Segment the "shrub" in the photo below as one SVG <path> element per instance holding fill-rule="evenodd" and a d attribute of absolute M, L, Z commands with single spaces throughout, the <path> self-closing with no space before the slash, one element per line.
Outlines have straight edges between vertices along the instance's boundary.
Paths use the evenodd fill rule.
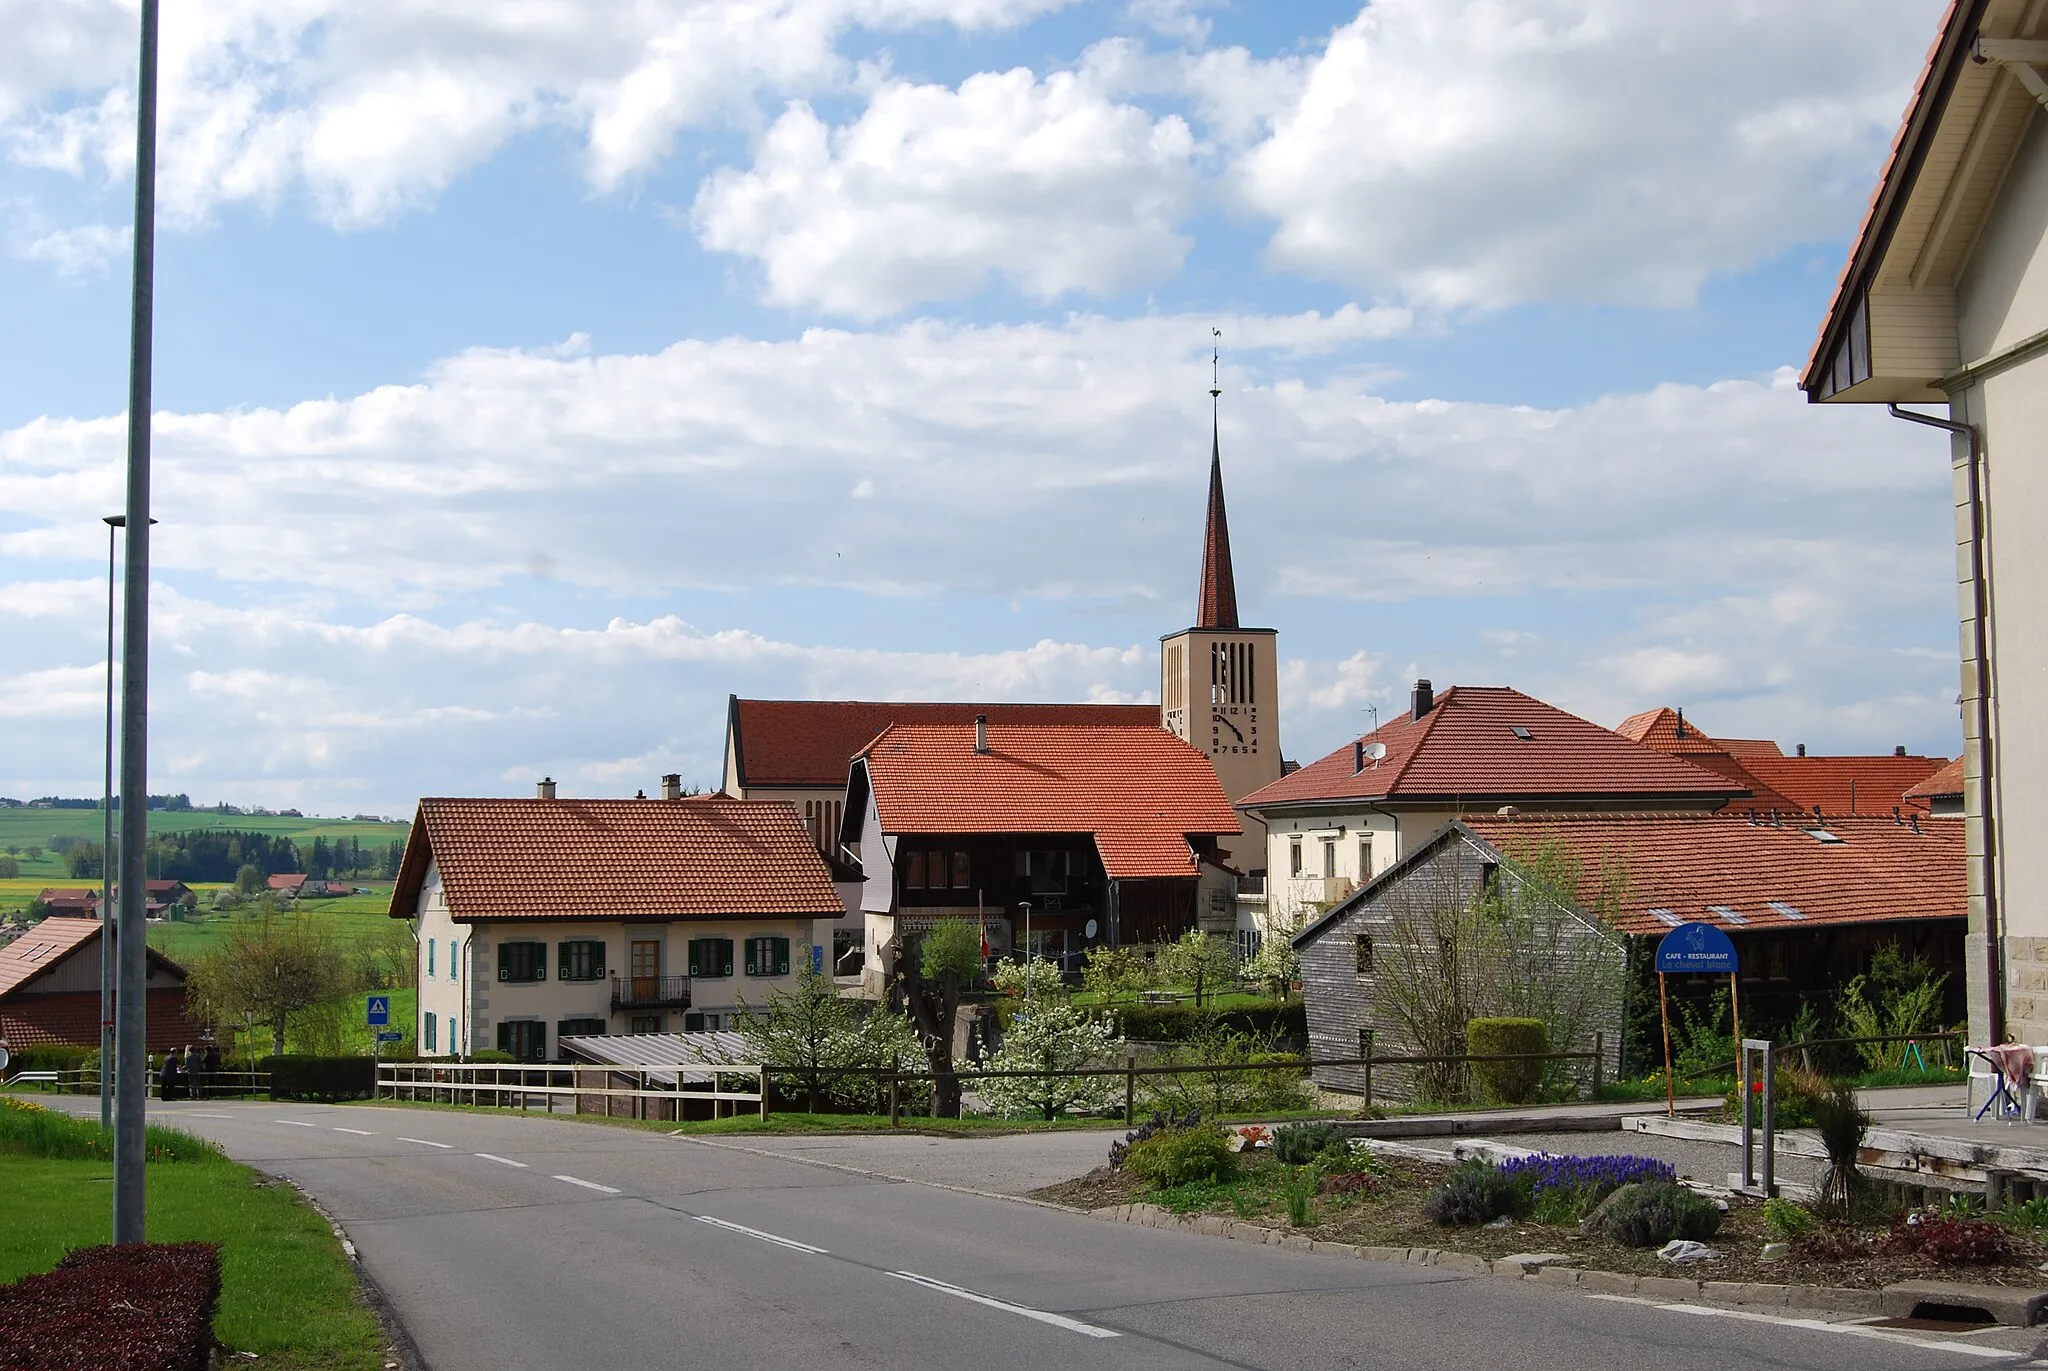
<path fill-rule="evenodd" d="M 264 1058 L 259 1069 L 269 1074 L 270 1098 L 328 1101 L 374 1097 L 376 1086 L 376 1061 L 367 1057 L 322 1057 L 287 1055 Z"/>
<path fill-rule="evenodd" d="M 1634 1155 L 1570 1156 L 1539 1154 L 1505 1163 L 1498 1169 L 1517 1183 L 1529 1197 L 1533 1214 L 1541 1222 L 1563 1225 L 1577 1222 L 1601 1200 L 1622 1186 L 1647 1182 L 1674 1182 L 1676 1170 L 1666 1162 Z"/>
<path fill-rule="evenodd" d="M 1819 1182 L 1819 1200 L 1822 1207 L 1844 1215 L 1864 1187 L 1864 1179 L 1858 1168 L 1860 1153 L 1871 1119 L 1859 1105 L 1854 1088 L 1848 1082 L 1836 1080 L 1813 1103 L 1814 1122 L 1828 1160 Z"/>
<path fill-rule="evenodd" d="M 1277 1160 L 1286 1165 L 1308 1165 L 1321 1159 L 1326 1155 L 1334 1155 L 1348 1162 L 1350 1156 L 1348 1138 L 1340 1127 L 1328 1120 L 1280 1126 L 1273 1134 L 1272 1151 Z"/>
<path fill-rule="evenodd" d="M 1830 1089 L 1826 1078 L 1791 1065 L 1781 1059 L 1776 1067 L 1773 1100 L 1775 1126 L 1779 1129 L 1814 1127 L 1817 1100 Z M 1756 1127 L 1761 1128 L 1763 1083 L 1760 1076 L 1750 1081 L 1752 1120 Z M 1724 1104 L 1731 1121 L 1739 1121 L 1741 1106 L 1738 1081 L 1730 1083 L 1724 1094 Z"/>
<path fill-rule="evenodd" d="M 5 1074 L 10 1075 L 25 1071 L 72 1071 L 82 1069 L 90 1056 L 97 1066 L 97 1049 L 66 1044 L 38 1044 L 10 1051 Z"/>
<path fill-rule="evenodd" d="M 1214 1066 L 1230 1068 L 1270 1064 L 1271 1070 L 1224 1069 L 1211 1072 L 1191 1071 L 1141 1077 L 1139 1083 L 1148 1104 L 1171 1113 L 1199 1111 L 1209 1115 L 1299 1109 L 1306 1101 L 1306 1086 L 1301 1058 L 1263 1050 L 1255 1038 L 1213 1023 L 1187 1042 L 1159 1052 L 1154 1063 L 1163 1066 Z"/>
<path fill-rule="evenodd" d="M 63 1368 L 67 1371 L 207 1371 L 213 1347 L 212 1322 L 220 1290 L 220 1262 L 215 1245 L 202 1243 L 83 1248 L 69 1253 L 54 1270 L 0 1288 L 0 1324 L 9 1330 L 0 1344 L 0 1371 L 27 1371 L 31 1368 Z"/>
<path fill-rule="evenodd" d="M 1475 1227 L 1521 1211 L 1527 1204 L 1528 1192 L 1516 1178 L 1483 1161 L 1471 1160 L 1461 1163 L 1450 1172 L 1444 1184 L 1425 1198 L 1422 1208 L 1426 1217 L 1440 1227 Z"/>
<path fill-rule="evenodd" d="M 1545 1026 L 1540 1019 L 1504 1018 L 1473 1018 L 1466 1026 L 1468 1052 L 1474 1056 L 1495 1056 L 1517 1054 L 1539 1054 L 1547 1051 Z M 1522 1104 L 1531 1099 L 1542 1079 L 1545 1063 L 1539 1060 L 1471 1062 L 1472 1073 L 1492 1100 L 1507 1104 Z"/>
<path fill-rule="evenodd" d="M 1201 1123 L 1200 1113 L 1190 1112 L 1179 1116 L 1155 1110 L 1146 1123 L 1127 1133 L 1122 1141 L 1112 1141 L 1108 1154 L 1110 1167 L 1121 1168 L 1132 1147 L 1164 1132 L 1175 1129 L 1193 1129 Z"/>
<path fill-rule="evenodd" d="M 1886 1255 L 1916 1255 L 1940 1265 L 2001 1264 L 2013 1259 L 2016 1252 L 2009 1232 L 1983 1220 L 1930 1217 L 1917 1212 L 1900 1217 L 1879 1247 Z"/>
<path fill-rule="evenodd" d="M 1642 1248 L 1661 1246 L 1675 1238 L 1704 1241 L 1718 1231 L 1724 1216 L 1719 1206 L 1670 1181 L 1653 1181 L 1630 1187 L 1626 1193 L 1618 1195 L 1601 1218 L 1601 1232 L 1623 1246 Z"/>
<path fill-rule="evenodd" d="M 1167 1129 L 1130 1145 L 1122 1159 L 1123 1170 L 1147 1182 L 1155 1190 L 1201 1182 L 1219 1183 L 1230 1178 L 1237 1163 L 1226 1132 L 1220 1125 L 1198 1123 L 1191 1127 Z"/>
<path fill-rule="evenodd" d="M 1807 1237 L 1818 1230 L 1819 1222 L 1812 1213 L 1790 1200 L 1774 1197 L 1766 1200 L 1762 1207 L 1762 1221 L 1769 1235 L 1776 1240 L 1791 1242 Z"/>
<path fill-rule="evenodd" d="M 1295 996 L 1277 1004 L 1219 1010 L 1199 1009 L 1187 1002 L 1165 1005 L 1128 1004 L 1099 1007 L 1093 1012 L 1115 1020 L 1123 1037 L 1145 1042 L 1185 1042 L 1212 1027 L 1253 1036 L 1264 1042 L 1305 1039 L 1308 1032 L 1303 998 Z"/>

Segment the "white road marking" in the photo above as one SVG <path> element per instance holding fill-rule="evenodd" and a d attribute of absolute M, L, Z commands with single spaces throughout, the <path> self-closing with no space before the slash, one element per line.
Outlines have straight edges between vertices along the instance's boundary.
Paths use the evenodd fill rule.
<path fill-rule="evenodd" d="M 303 1121 L 281 1119 L 277 1119 L 272 1122 L 285 1125 L 313 1128 L 318 1126 L 317 1124 Z"/>
<path fill-rule="evenodd" d="M 332 1130 L 339 1132 L 361 1136 L 378 1136 L 374 1131 L 357 1129 L 338 1126 L 334 1126 Z"/>
<path fill-rule="evenodd" d="M 912 1272 L 897 1271 L 888 1273 L 896 1278 L 942 1293 L 1099 1339 L 1120 1337 L 1118 1332 L 1064 1316 L 1008 1302 Z"/>
<path fill-rule="evenodd" d="M 829 1255 L 825 1249 L 707 1215 L 694 1215 L 699 1221 L 766 1242 L 816 1255 Z"/>
<path fill-rule="evenodd" d="M 1767 1314 L 1755 1311 L 1680 1303 L 1652 1304 L 1657 1309 L 1701 1316 L 1726 1318 L 1885 1341 L 1923 1349 L 1936 1350 L 1992 1359 L 2012 1361 L 2025 1354 L 2008 1349 L 1999 1349 L 1981 1345 L 1916 1337 L 1906 1333 L 1868 1327 L 1858 1324 Z M 1626 1297 L 1594 1295 L 1590 1298 L 1637 1303 L 1647 1303 Z"/>
<path fill-rule="evenodd" d="M 492 1154 L 476 1153 L 477 1157 L 494 1162 L 516 1168 L 526 1169 L 528 1164 Z"/>
<path fill-rule="evenodd" d="M 185 1116 L 189 1117 L 215 1119 L 231 1119 L 235 1117 L 231 1115 L 219 1113 L 204 1113 L 194 1111 Z"/>
<path fill-rule="evenodd" d="M 581 1187 L 609 1194 L 620 1194 L 621 1190 L 567 1175 L 555 1175 L 553 1179 Z"/>
<path fill-rule="evenodd" d="M 428 1140 L 401 1136 L 397 1136 L 396 1141 L 413 1143 L 446 1150 L 450 1149 L 452 1145 Z"/>

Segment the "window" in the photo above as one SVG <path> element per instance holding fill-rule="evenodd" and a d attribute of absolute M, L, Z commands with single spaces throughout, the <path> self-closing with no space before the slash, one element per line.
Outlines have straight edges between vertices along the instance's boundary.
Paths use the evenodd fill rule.
<path fill-rule="evenodd" d="M 501 1021 L 497 1029 L 497 1047 L 517 1060 L 526 1061 L 542 1061 L 546 1059 L 546 1024 L 531 1020 Z"/>
<path fill-rule="evenodd" d="M 728 938 L 697 938 L 688 942 L 688 958 L 689 974 L 694 977 L 711 978 L 729 977 L 733 975 L 733 941 Z"/>
<path fill-rule="evenodd" d="M 1499 883 L 1499 867 L 1497 863 L 1481 863 L 1480 873 L 1482 894 L 1490 896 L 1497 891 Z"/>
<path fill-rule="evenodd" d="M 1374 970 L 1374 957 L 1373 938 L 1371 934 L 1357 934 L 1355 938 L 1356 970 L 1359 974 L 1371 974 Z"/>
<path fill-rule="evenodd" d="M 926 889 L 924 870 L 924 853 L 920 850 L 914 850 L 907 855 L 904 879 L 904 888 L 909 889 Z"/>
<path fill-rule="evenodd" d="M 726 1017 L 720 1013 L 704 1012 L 689 1012 L 684 1015 L 684 1024 L 683 1028 L 685 1032 L 716 1032 L 725 1027 Z"/>
<path fill-rule="evenodd" d="M 663 1014 L 632 1016 L 629 1021 L 629 1033 L 636 1035 L 661 1034 L 664 1030 Z"/>
<path fill-rule="evenodd" d="M 435 977 L 435 953 L 437 942 L 433 939 L 428 939 L 426 949 L 427 953 L 426 968 L 426 976 L 431 979 Z"/>
<path fill-rule="evenodd" d="M 512 983 L 545 981 L 546 977 L 546 963 L 547 943 L 534 941 L 507 941 L 498 946 L 498 981 Z"/>
<path fill-rule="evenodd" d="M 1336 842 L 1335 838 L 1326 838 L 1321 841 L 1323 875 L 1325 879 L 1334 878 L 1337 874 Z"/>
<path fill-rule="evenodd" d="M 1358 878 L 1361 882 L 1370 880 L 1373 874 L 1372 853 L 1372 840 L 1370 835 L 1364 835 L 1358 839 Z"/>
<path fill-rule="evenodd" d="M 1303 849 L 1301 841 L 1297 839 L 1290 842 L 1290 876 L 1298 878 L 1303 874 Z"/>
<path fill-rule="evenodd" d="M 787 937 L 754 937 L 746 940 L 745 974 L 751 977 L 768 977 L 788 974 L 790 941 Z"/>
<path fill-rule="evenodd" d="M 605 944 L 600 940 L 566 940 L 558 945 L 558 979 L 562 981 L 590 981 L 603 979 L 606 973 L 605 960 Z"/>
<path fill-rule="evenodd" d="M 1260 930 L 1240 928 L 1236 932 L 1236 949 L 1238 961 L 1242 964 L 1251 960 L 1258 955 L 1262 945 L 1263 935 Z"/>
<path fill-rule="evenodd" d="M 571 1018 L 559 1021 L 556 1026 L 557 1039 L 585 1036 L 605 1036 L 607 1025 L 606 1020 L 602 1018 Z"/>
<path fill-rule="evenodd" d="M 434 1012 L 428 1012 L 424 1015 L 423 1026 L 424 1050 L 431 1052 L 438 1050 L 437 1029 L 438 1025 L 437 1016 Z"/>
<path fill-rule="evenodd" d="M 952 871 L 952 886 L 956 889 L 971 888 L 971 872 L 969 854 L 964 850 L 957 850 L 952 853 L 951 865 Z"/>

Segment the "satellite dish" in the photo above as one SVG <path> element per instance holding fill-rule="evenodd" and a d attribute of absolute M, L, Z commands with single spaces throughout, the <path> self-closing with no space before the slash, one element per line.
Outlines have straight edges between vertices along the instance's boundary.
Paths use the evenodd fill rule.
<path fill-rule="evenodd" d="M 1376 764 L 1386 756 L 1388 751 L 1386 743 L 1378 741 L 1374 741 L 1364 745 L 1363 754 L 1365 758 Z"/>
<path fill-rule="evenodd" d="M 0 1046 L 0 1071 L 4 1071 L 10 1059 L 10 1055 L 4 1046 Z"/>
<path fill-rule="evenodd" d="M 1096 938 L 1098 931 L 1098 921 L 1092 918 L 1086 921 L 1084 932 L 1085 937 L 1091 939 Z"/>

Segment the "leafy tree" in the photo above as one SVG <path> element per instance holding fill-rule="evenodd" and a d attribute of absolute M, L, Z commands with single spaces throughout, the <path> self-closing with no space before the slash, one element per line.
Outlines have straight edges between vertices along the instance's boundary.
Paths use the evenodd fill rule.
<path fill-rule="evenodd" d="M 262 869 L 254 863 L 248 863 L 240 867 L 234 878 L 235 889 L 244 896 L 257 894 L 265 888 L 266 882 Z"/>
<path fill-rule="evenodd" d="M 976 925 L 964 919 L 942 919 L 920 940 L 914 955 L 898 956 L 896 969 L 897 985 L 933 1074 L 933 1116 L 947 1118 L 959 1118 L 961 1089 L 952 1052 L 960 989 L 981 970 L 980 934 Z"/>
<path fill-rule="evenodd" d="M 1062 977 L 1055 963 L 1042 959 L 1023 961 L 1006 957 L 999 962 L 991 976 L 991 983 L 998 992 L 1006 996 L 1050 1003 L 1064 1002 L 1068 993 Z"/>
<path fill-rule="evenodd" d="M 1237 969 L 1234 951 L 1226 941 L 1196 929 L 1190 929 L 1178 940 L 1162 948 L 1159 954 L 1160 973 L 1162 980 L 1192 986 L 1197 1007 L 1201 1007 L 1218 986 L 1234 984 Z"/>
<path fill-rule="evenodd" d="M 44 854 L 44 850 L 41 846 L 32 844 L 26 847 L 24 854 L 31 862 L 38 861 Z"/>
<path fill-rule="evenodd" d="M 356 981 L 363 989 L 382 989 L 414 986 L 417 981 L 418 943 L 407 924 L 397 919 L 383 919 L 375 931 L 357 942 L 354 947 Z"/>
<path fill-rule="evenodd" d="M 1120 1041 L 1108 1022 L 1093 1019 L 1065 1003 L 1040 1003 L 1012 1024 L 999 1050 L 985 1064 L 986 1071 L 1073 1071 L 1110 1065 Z M 1108 1106 L 1121 1085 L 1114 1075 L 1069 1077 L 1048 1075 L 991 1078 L 980 1081 L 980 1095 L 997 1114 L 1012 1117 L 1033 1115 L 1048 1121 L 1079 1107 L 1098 1110 Z"/>
<path fill-rule="evenodd" d="M 1151 983 L 1151 971 L 1137 952 L 1130 948 L 1098 946 L 1088 951 L 1082 972 L 1082 982 L 1085 989 L 1096 994 L 1104 1004 L 1115 1004 L 1127 998 L 1134 998 Z"/>
<path fill-rule="evenodd" d="M 20 876 L 20 862 L 11 855 L 0 859 L 0 878 L 15 878 Z"/>
<path fill-rule="evenodd" d="M 915 1051 L 916 1042 L 902 1016 L 879 1009 L 862 1017 L 855 1003 L 839 995 L 832 975 L 804 966 L 798 970 L 795 987 L 771 992 L 764 1005 L 756 1009 L 742 1000 L 735 1027 L 747 1045 L 748 1061 L 781 1070 L 773 1077 L 776 1088 L 787 1096 L 802 1088 L 808 1112 L 816 1113 L 827 1099 L 843 1108 L 872 1110 L 881 1091 L 873 1074 L 825 1074 L 835 1068 L 859 1068 L 866 1072 L 885 1071 L 906 1048 Z"/>
<path fill-rule="evenodd" d="M 73 879 L 99 879 L 102 874 L 102 849 L 99 843 L 82 842 L 71 847 L 65 855 L 67 873 Z"/>
<path fill-rule="evenodd" d="M 1301 972 L 1301 958 L 1288 938 L 1270 935 L 1263 940 L 1258 952 L 1241 966 L 1241 974 L 1247 978 L 1263 983 L 1277 996 L 1285 996 L 1292 981 L 1299 979 Z"/>
<path fill-rule="evenodd" d="M 1885 1037 L 1902 1038 L 1935 1031 L 1939 1026 L 1945 975 L 1938 975 L 1926 959 L 1906 953 L 1895 940 L 1874 949 L 1867 973 L 1850 978 L 1837 997 L 1842 1037 Z M 1874 1042 L 1855 1045 L 1868 1070 L 1876 1071 L 1894 1064 L 1903 1046 L 1897 1042 Z"/>
<path fill-rule="evenodd" d="M 293 1016 L 353 989 L 324 922 L 308 917 L 281 916 L 266 910 L 255 921 L 233 924 L 221 944 L 191 964 L 188 986 L 201 1015 L 214 1020 L 237 1020 L 249 1015 L 271 1027 L 274 1055 L 284 1051 L 287 1026 Z"/>
<path fill-rule="evenodd" d="M 379 874 L 385 879 L 393 879 L 397 877 L 402 861 L 405 844 L 403 840 L 393 840 L 385 850 L 381 861 Z"/>

